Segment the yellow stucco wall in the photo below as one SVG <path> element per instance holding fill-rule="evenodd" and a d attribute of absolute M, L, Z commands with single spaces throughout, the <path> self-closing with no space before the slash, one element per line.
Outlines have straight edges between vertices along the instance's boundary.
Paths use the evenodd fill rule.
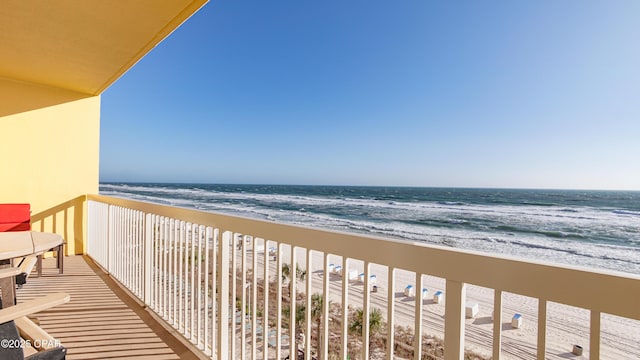
<path fill-rule="evenodd" d="M 99 135 L 100 97 L 65 90 L 9 80 L 0 78 L 0 203 L 29 202 L 32 209 L 32 222 L 34 230 L 51 231 L 62 234 L 67 241 L 67 254 L 84 253 L 83 218 L 83 203 L 80 198 L 88 193 L 97 193 L 99 182 Z"/>

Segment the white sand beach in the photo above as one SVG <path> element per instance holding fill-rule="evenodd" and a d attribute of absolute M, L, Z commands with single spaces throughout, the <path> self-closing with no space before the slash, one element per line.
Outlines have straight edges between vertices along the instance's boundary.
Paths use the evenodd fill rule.
<path fill-rule="evenodd" d="M 589 359 L 589 311 L 561 304 L 548 302 L 547 307 L 546 359 Z M 502 359 L 536 359 L 538 299 L 503 292 L 502 309 Z M 466 319 L 465 336 L 465 348 L 487 357 L 491 357 L 493 336 L 493 290 L 468 284 L 466 294 L 466 303 L 477 303 L 479 311 L 475 317 Z M 601 321 L 601 359 L 640 359 L 640 322 L 603 313 Z M 423 276 L 424 288 L 428 289 L 428 296 L 423 301 L 423 334 L 443 338 L 446 297 L 446 287 L 444 279 L 431 276 Z M 415 285 L 415 273 L 396 269 L 394 296 L 396 325 L 414 327 L 415 296 L 404 296 L 404 290 L 407 285 Z M 370 305 L 380 310 L 386 320 L 387 314 L 388 279 L 386 266 L 371 264 L 369 274 L 376 275 L 377 292 L 371 292 Z M 314 293 L 322 293 L 324 275 L 323 266 L 323 253 L 312 252 L 310 274 Z M 364 283 L 358 280 L 351 280 L 349 287 L 349 305 L 356 308 L 362 308 Z M 342 299 L 342 277 L 335 274 L 330 274 L 329 300 L 340 305 Z M 358 274 L 363 273 L 364 265 L 362 261 L 350 260 L 349 269 L 356 270 Z M 306 269 L 306 254 L 302 248 L 296 254 L 298 264 L 302 269 Z M 517 328 L 512 327 L 511 319 L 516 313 L 521 314 L 521 326 Z M 443 302 L 436 304 L 433 300 L 433 294 L 437 291 L 443 291 Z M 282 255 L 283 263 L 290 263 L 290 250 L 285 246 Z M 572 354 L 573 345 L 581 345 L 584 349 L 583 355 L 579 356 Z M 338 265 L 342 265 L 342 257 L 329 255 L 329 262 Z M 275 280 L 275 262 L 271 261 L 270 279 Z M 304 282 L 298 282 L 298 292 L 304 292 L 306 288 Z M 261 278 L 263 265 L 260 265 L 257 273 Z M 415 295 L 421 294 L 416 288 Z M 259 264 L 263 257 L 259 255 Z"/>

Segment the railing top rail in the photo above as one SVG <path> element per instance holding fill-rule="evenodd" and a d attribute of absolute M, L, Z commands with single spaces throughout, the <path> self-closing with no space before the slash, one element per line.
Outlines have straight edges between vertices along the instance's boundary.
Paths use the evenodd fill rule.
<path fill-rule="evenodd" d="M 313 250 L 393 267 L 500 290 L 630 318 L 640 320 L 640 276 L 618 272 L 559 265 L 431 245 L 420 243 L 310 228 L 208 212 L 99 195 L 88 195 L 87 200 L 125 207 L 158 215 L 275 241 Z"/>

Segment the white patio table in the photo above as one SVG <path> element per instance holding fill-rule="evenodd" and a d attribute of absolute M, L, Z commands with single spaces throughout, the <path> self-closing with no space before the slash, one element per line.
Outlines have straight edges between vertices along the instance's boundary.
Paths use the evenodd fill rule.
<path fill-rule="evenodd" d="M 64 241 L 63 237 L 59 234 L 31 231 L 19 231 L 15 232 L 0 232 L 0 268 L 13 266 L 9 260 L 37 254 L 40 257 L 45 252 L 56 248 L 58 261 L 59 272 L 62 273 L 63 269 L 62 262 L 63 257 L 62 248 Z M 2 303 L 3 307 L 13 305 L 15 297 L 15 278 L 9 278 L 0 280 L 0 287 L 2 290 Z M 38 268 L 39 275 L 41 275 L 41 261 L 39 261 Z"/>

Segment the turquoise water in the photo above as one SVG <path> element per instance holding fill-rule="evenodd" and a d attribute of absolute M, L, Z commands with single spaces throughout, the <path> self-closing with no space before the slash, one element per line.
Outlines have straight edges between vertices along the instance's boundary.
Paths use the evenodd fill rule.
<path fill-rule="evenodd" d="M 581 266 L 609 269 L 640 274 L 640 192 L 604 191 L 483 189 L 374 187 L 240 185 L 103 183 L 100 187 L 101 194 L 261 219 L 350 232 L 363 233 L 453 247 Z"/>

